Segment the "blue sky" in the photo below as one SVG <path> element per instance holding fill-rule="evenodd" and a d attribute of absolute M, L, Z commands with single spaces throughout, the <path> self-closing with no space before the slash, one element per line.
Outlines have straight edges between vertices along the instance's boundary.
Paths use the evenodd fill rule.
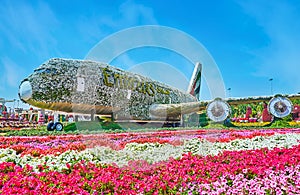
<path fill-rule="evenodd" d="M 35 1 L 25 0 L 14 1 L 2 0 L 0 10 L 0 96 L 9 99 L 17 99 L 18 87 L 21 80 L 29 75 L 34 69 L 47 60 L 54 57 L 84 59 L 88 53 L 99 41 L 112 34 L 127 28 L 143 25 L 161 25 L 177 29 L 188 34 L 200 42 L 209 52 L 218 66 L 226 88 L 231 88 L 230 95 L 236 97 L 271 95 L 269 78 L 273 78 L 273 92 L 286 94 L 300 92 L 300 76 L 299 72 L 300 60 L 300 1 L 294 0 L 276 0 L 272 1 L 264 0 L 235 1 L 227 0 L 196 1 L 190 0 L 142 1 L 112 1 L 108 0 L 94 1 L 90 0 L 82 1 L 76 0 L 72 1 L 66 0 Z M 172 66 L 188 79 L 192 73 L 192 69 L 188 62 L 180 56 L 171 52 L 156 48 L 145 48 L 130 51 L 118 57 L 111 64 L 126 69 L 132 69 L 135 65 L 150 61 L 155 61 Z M 204 99 L 210 99 L 205 82 L 200 96 Z"/>

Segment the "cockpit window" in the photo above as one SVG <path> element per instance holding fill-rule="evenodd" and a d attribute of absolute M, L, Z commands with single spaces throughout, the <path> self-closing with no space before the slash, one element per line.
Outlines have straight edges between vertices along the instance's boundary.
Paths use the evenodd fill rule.
<path fill-rule="evenodd" d="M 43 73 L 50 74 L 51 73 L 56 74 L 56 69 L 51 68 L 53 69 L 47 68 L 40 68 L 33 71 L 36 73 Z"/>

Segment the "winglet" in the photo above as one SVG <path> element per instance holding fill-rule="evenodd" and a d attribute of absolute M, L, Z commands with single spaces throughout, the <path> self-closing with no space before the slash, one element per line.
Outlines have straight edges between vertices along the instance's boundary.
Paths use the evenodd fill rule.
<path fill-rule="evenodd" d="M 198 62 L 197 62 L 194 69 L 187 92 L 191 94 L 192 95 L 193 95 L 198 99 L 196 100 L 200 100 L 200 94 L 201 80 L 202 64 Z"/>

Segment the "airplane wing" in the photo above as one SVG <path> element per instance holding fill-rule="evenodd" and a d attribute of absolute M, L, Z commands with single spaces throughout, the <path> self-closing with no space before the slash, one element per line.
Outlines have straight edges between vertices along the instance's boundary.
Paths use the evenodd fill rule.
<path fill-rule="evenodd" d="M 294 94 L 292 95 L 286 95 L 264 96 L 258 97 L 236 98 L 230 98 L 226 100 L 221 100 L 223 99 L 217 98 L 212 101 L 205 101 L 193 102 L 174 104 L 155 104 L 150 107 L 150 115 L 157 117 L 168 117 L 177 116 L 182 114 L 186 114 L 198 112 L 206 109 L 209 118 L 216 122 L 220 122 L 225 120 L 230 114 L 231 110 L 230 106 L 235 106 L 241 104 L 259 103 L 260 102 L 268 101 L 268 108 L 270 113 L 279 118 L 283 118 L 292 112 L 293 106 L 290 100 L 300 99 L 300 94 Z"/>
<path fill-rule="evenodd" d="M 169 104 L 155 104 L 150 107 L 150 114 L 154 116 L 160 117 L 171 116 L 177 116 L 183 114 L 187 114 L 197 112 L 205 109 L 208 103 L 209 102 L 189 102 L 187 103 Z"/>

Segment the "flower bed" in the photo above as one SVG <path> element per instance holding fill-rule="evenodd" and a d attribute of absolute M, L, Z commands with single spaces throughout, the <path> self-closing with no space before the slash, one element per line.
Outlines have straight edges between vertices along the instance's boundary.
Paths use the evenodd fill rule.
<path fill-rule="evenodd" d="M 28 192 L 42 191 L 48 193 L 56 193 L 69 194 L 86 192 L 86 194 L 97 192 L 101 193 L 130 194 L 151 194 L 156 193 L 167 194 L 180 192 L 184 193 L 192 190 L 221 193 L 225 192 L 226 188 L 231 188 L 238 185 L 237 192 L 242 193 L 255 190 L 250 186 L 245 189 L 240 187 L 249 183 L 259 181 L 255 186 L 263 186 L 263 188 L 255 189 L 265 192 L 276 192 L 282 183 L 276 183 L 272 185 L 269 181 L 273 177 L 283 176 L 282 182 L 285 188 L 279 188 L 280 192 L 299 194 L 299 174 L 300 146 L 287 149 L 278 149 L 270 150 L 266 149 L 224 152 L 225 153 L 215 156 L 194 156 L 190 153 L 186 154 L 179 160 L 171 159 L 167 162 L 160 163 L 150 166 L 142 161 L 138 164 L 133 163 L 128 166 L 122 168 L 112 165 L 95 166 L 94 164 L 78 163 L 72 166 L 67 164 L 66 168 L 60 171 L 48 171 L 46 167 L 40 166 L 40 172 L 35 173 L 29 165 L 22 168 L 11 163 L 1 163 L 1 173 L 2 193 L 12 193 L 18 190 L 24 190 Z"/>
<path fill-rule="evenodd" d="M 31 137 L 0 137 L 0 194 L 11 194 L 15 193 L 28 194 L 159 194 L 196 194 L 200 192 L 208 194 L 300 194 L 299 178 L 300 174 L 300 147 L 299 142 L 300 138 L 299 129 L 260 129 L 251 131 L 245 130 L 236 131 L 228 130 L 187 130 L 135 133 L 127 133 L 88 135 L 78 135 Z"/>
<path fill-rule="evenodd" d="M 116 150 L 122 149 L 129 143 L 158 143 L 162 144 L 167 143 L 173 145 L 182 145 L 185 140 L 196 138 L 205 139 L 212 142 L 228 142 L 237 139 L 241 139 L 252 138 L 258 136 L 267 136 L 274 135 L 274 133 L 282 134 L 289 133 L 296 133 L 300 132 L 300 129 L 266 129 L 264 130 L 252 130 L 248 131 L 244 130 L 239 131 L 225 130 L 187 130 L 169 131 L 151 132 L 135 133 L 131 132 L 127 133 L 114 133 L 90 135 L 68 135 L 46 136 L 22 136 L 0 137 L 0 148 L 11 148 L 17 151 L 17 153 L 30 154 L 30 150 L 41 151 L 41 155 L 54 154 L 51 150 L 58 150 L 57 153 L 62 153 L 68 150 L 76 150 L 80 151 L 88 148 L 92 148 L 96 146 L 106 146 Z"/>

